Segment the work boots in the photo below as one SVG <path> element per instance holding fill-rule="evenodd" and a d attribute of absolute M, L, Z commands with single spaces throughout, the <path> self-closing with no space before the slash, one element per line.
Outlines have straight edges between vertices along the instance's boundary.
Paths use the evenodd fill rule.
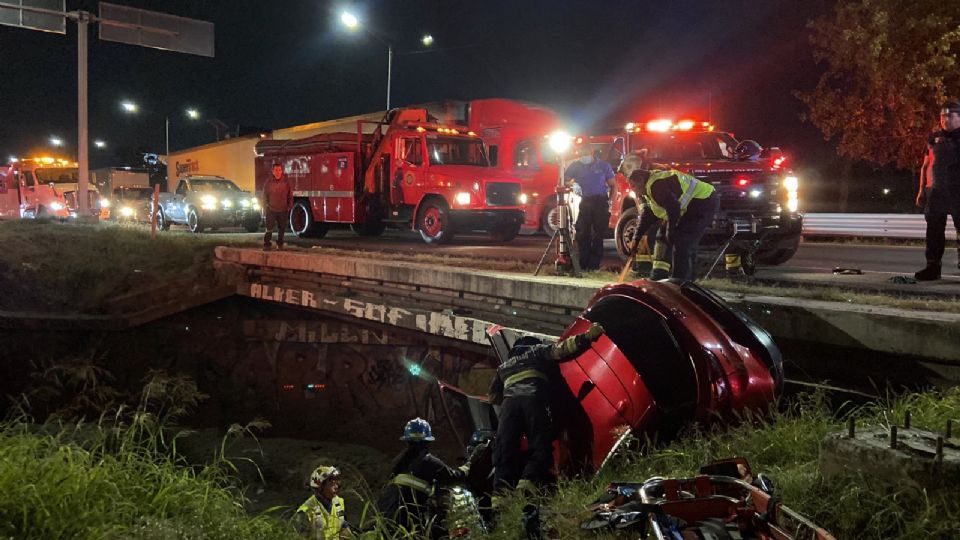
<path fill-rule="evenodd" d="M 918 281 L 930 281 L 939 280 L 941 277 L 941 262 L 936 262 L 928 261 L 927 266 L 923 269 L 915 273 L 915 279 Z"/>

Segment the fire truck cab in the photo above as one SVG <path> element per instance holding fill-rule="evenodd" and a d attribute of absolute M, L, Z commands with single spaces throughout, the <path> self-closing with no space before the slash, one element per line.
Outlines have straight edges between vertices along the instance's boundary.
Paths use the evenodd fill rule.
<path fill-rule="evenodd" d="M 69 163 L 64 160 L 59 161 L 52 158 L 31 158 L 14 161 L 7 166 L 0 168 L 0 219 L 41 218 L 47 217 L 65 219 L 71 215 L 63 192 L 55 188 L 63 173 L 69 176 L 71 171 L 76 175 L 76 169 L 67 167 Z"/>
<path fill-rule="evenodd" d="M 690 174 L 713 185 L 720 197 L 720 207 L 713 226 L 705 235 L 703 245 L 707 247 L 721 244 L 735 232 L 755 234 L 759 243 L 755 261 L 766 264 L 783 264 L 795 254 L 799 246 L 802 229 L 802 214 L 799 210 L 799 179 L 788 166 L 787 157 L 777 148 L 767 148 L 757 152 L 742 152 L 745 146 L 730 133 L 718 130 L 711 123 L 688 120 L 674 121 L 659 119 L 642 124 L 628 123 L 622 133 L 591 137 L 589 142 L 616 170 L 627 153 L 644 151 L 652 162 Z M 617 250 L 623 258 L 627 256 L 627 242 L 633 237 L 638 215 L 635 197 L 625 177 L 618 173 L 619 199 L 612 204 L 610 227 L 614 228 Z"/>
<path fill-rule="evenodd" d="M 562 127 L 561 119 L 553 110 L 542 106 L 506 99 L 481 99 L 467 102 L 465 118 L 457 120 L 483 139 L 488 148 L 491 166 L 515 177 L 521 181 L 528 199 L 522 233 L 532 234 L 541 230 L 551 235 L 558 225 L 557 201 L 556 190 L 559 172 L 558 158 L 546 142 L 549 133 Z"/>
<path fill-rule="evenodd" d="M 413 228 L 428 243 L 450 242 L 457 233 L 485 232 L 497 241 L 509 241 L 517 235 L 522 224 L 526 199 L 516 178 L 490 167 L 483 142 L 475 133 L 441 125 L 424 108 L 392 109 L 381 122 L 358 120 L 356 132 L 325 133 L 298 140 L 265 140 L 257 143 L 256 184 L 259 193 L 272 176 L 271 169 L 274 162 L 280 162 L 294 190 L 294 204 L 290 219 L 291 230 L 299 236 L 323 236 L 331 225 L 346 224 L 363 237 L 380 235 L 386 227 Z"/>

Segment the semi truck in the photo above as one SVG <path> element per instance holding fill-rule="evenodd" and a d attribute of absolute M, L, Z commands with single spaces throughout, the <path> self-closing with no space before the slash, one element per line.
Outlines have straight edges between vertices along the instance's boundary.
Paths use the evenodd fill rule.
<path fill-rule="evenodd" d="M 290 217 L 290 229 L 299 236 L 322 236 L 334 225 L 348 225 L 361 236 L 377 236 L 388 227 L 417 230 L 425 243 L 447 243 L 460 233 L 482 232 L 489 235 L 496 241 L 509 241 L 517 235 L 523 223 L 526 198 L 520 182 L 514 177 L 490 166 L 482 139 L 475 132 L 441 124 L 424 108 L 391 109 L 381 120 L 356 120 L 356 130 L 319 134 L 302 139 L 262 140 L 257 144 L 256 183 L 258 193 L 272 177 L 272 164 L 279 163 L 293 186 L 294 204 Z"/>
<path fill-rule="evenodd" d="M 41 218 L 45 217 L 63 219 L 77 216 L 78 169 L 76 163 L 60 158 L 43 156 L 15 160 L 5 167 L 0 168 L 0 219 Z M 95 216 L 100 213 L 99 195 L 95 187 L 91 185 L 88 192 L 90 213 Z"/>

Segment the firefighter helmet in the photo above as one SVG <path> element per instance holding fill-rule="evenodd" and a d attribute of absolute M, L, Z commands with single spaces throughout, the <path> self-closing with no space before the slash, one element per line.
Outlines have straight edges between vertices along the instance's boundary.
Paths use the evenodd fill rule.
<path fill-rule="evenodd" d="M 513 357 L 527 352 L 537 346 L 542 344 L 542 340 L 534 336 L 527 335 L 520 338 L 514 343 L 509 352 L 509 356 Z"/>
<path fill-rule="evenodd" d="M 762 147 L 755 141 L 751 140 L 744 140 L 737 145 L 734 151 L 735 157 L 742 160 L 758 160 L 762 151 Z"/>
<path fill-rule="evenodd" d="M 330 466 L 320 466 L 315 469 L 311 475 L 310 480 L 310 487 L 316 489 L 320 489 L 323 483 L 328 480 L 340 477 L 340 472 L 336 467 Z"/>
<path fill-rule="evenodd" d="M 424 419 L 418 417 L 407 422 L 400 440 L 407 442 L 412 442 L 423 441 L 430 442 L 435 440 L 432 434 L 432 430 L 430 424 Z"/>

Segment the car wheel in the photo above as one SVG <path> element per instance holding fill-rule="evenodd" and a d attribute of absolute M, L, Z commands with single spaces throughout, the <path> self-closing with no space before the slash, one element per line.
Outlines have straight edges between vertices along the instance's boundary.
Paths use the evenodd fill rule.
<path fill-rule="evenodd" d="M 799 248 L 800 239 L 798 237 L 790 247 L 776 250 L 764 253 L 759 253 L 757 256 L 757 262 L 762 264 L 771 265 L 779 265 L 784 263 L 791 259 L 795 255 Z"/>
<path fill-rule="evenodd" d="M 190 231 L 194 233 L 202 233 L 204 228 L 202 222 L 199 217 L 195 209 L 191 208 L 188 213 L 187 218 L 187 224 Z"/>
<path fill-rule="evenodd" d="M 171 224 L 167 219 L 162 209 L 159 209 L 157 215 L 157 227 L 159 230 L 166 231 L 170 229 Z"/>
<path fill-rule="evenodd" d="M 418 214 L 417 224 L 417 228 L 424 242 L 431 244 L 440 243 L 447 243 L 451 241 L 454 236 L 450 222 L 449 215 L 449 210 L 445 202 L 439 199 L 430 199 L 424 203 Z"/>

